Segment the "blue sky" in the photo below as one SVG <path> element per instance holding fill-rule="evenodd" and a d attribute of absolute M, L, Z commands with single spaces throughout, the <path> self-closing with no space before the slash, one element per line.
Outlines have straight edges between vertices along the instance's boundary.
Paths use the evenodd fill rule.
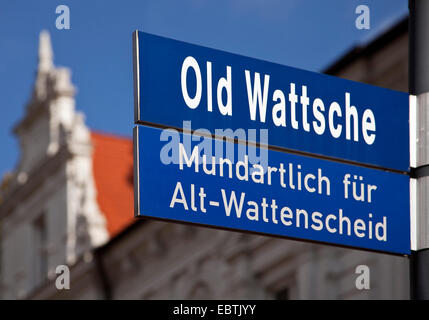
<path fill-rule="evenodd" d="M 37 63 L 38 34 L 43 29 L 49 30 L 54 49 L 55 65 L 69 67 L 72 71 L 72 80 L 78 89 L 76 100 L 77 109 L 85 112 L 87 125 L 92 129 L 131 137 L 133 122 L 133 100 L 131 34 L 135 29 L 188 42 L 283 64 L 313 71 L 321 71 L 354 46 L 368 41 L 406 15 L 408 11 L 407 0 L 222 0 L 134 0 L 112 1 L 99 0 L 81 1 L 55 1 L 51 0 L 35 1 L 16 0 L 0 2 L 0 147 L 0 178 L 6 172 L 14 169 L 19 156 L 18 143 L 11 131 L 12 127 L 23 115 L 26 103 L 30 96 Z M 371 30 L 358 30 L 355 26 L 355 9 L 360 3 L 370 7 Z M 64 4 L 70 7 L 70 30 L 59 30 L 55 28 L 56 6 Z"/>

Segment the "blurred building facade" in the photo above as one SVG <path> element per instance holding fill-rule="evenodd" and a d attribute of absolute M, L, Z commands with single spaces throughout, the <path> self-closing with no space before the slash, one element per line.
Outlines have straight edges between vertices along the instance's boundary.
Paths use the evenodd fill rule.
<path fill-rule="evenodd" d="M 42 33 L 40 38 L 39 63 L 33 92 L 24 117 L 14 129 L 21 145 L 21 158 L 15 172 L 4 180 L 0 192 L 1 253 L 0 274 L 0 295 L 4 299 L 289 299 L 409 299 L 409 271 L 408 258 L 295 241 L 149 220 L 134 221 L 133 216 L 132 158 L 132 143 L 130 139 L 92 132 L 85 126 L 83 116 L 74 110 L 74 90 L 68 69 L 54 67 L 48 34 Z M 366 45 L 352 50 L 327 69 L 326 73 L 341 77 L 402 91 L 408 91 L 408 20 L 404 20 Z M 370 269 L 370 290 L 358 290 L 355 285 L 356 275 L 355 270 L 358 265 L 367 265 Z M 55 285 L 57 265 L 70 266 L 70 290 L 58 290 Z"/>

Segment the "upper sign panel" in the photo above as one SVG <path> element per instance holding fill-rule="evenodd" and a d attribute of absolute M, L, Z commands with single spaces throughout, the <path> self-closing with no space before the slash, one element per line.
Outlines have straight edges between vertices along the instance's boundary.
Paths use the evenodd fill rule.
<path fill-rule="evenodd" d="M 245 137 L 277 147 L 401 171 L 409 171 L 409 98 L 408 94 L 259 60 L 136 31 L 134 35 L 135 109 L 135 123 L 154 123 L 169 127 L 182 128 L 184 123 L 193 130 L 204 128 L 215 134 L 216 129 L 231 129 L 236 138 L 241 139 L 237 129 L 258 129 L 261 135 L 268 133 L 268 141 L 261 141 L 258 135 Z"/>

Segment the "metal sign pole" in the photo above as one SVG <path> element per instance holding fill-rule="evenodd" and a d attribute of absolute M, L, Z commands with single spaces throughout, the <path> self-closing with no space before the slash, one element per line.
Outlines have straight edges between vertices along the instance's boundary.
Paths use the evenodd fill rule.
<path fill-rule="evenodd" d="M 412 171 L 415 180 L 415 187 L 413 196 L 415 209 L 414 234 L 413 238 L 414 246 L 410 260 L 411 299 L 429 299 L 429 1 L 425 0 L 409 0 L 409 93 L 416 96 L 416 100 L 415 119 L 411 119 L 411 123 L 415 123 L 410 127 L 415 131 L 416 137 L 415 141 L 411 141 L 412 146 L 411 151 L 415 146 L 415 154 L 411 154 L 412 158 L 415 157 L 415 163 L 410 164 L 416 168 Z"/>

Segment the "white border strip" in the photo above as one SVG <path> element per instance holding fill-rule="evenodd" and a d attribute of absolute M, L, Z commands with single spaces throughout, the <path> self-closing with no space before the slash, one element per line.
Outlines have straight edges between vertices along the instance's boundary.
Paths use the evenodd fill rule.
<path fill-rule="evenodd" d="M 417 246 L 417 180 L 412 178 L 410 180 L 410 238 L 411 251 L 412 250 L 414 251 L 418 249 Z"/>
<path fill-rule="evenodd" d="M 410 131 L 409 135 L 410 139 L 409 144 L 410 142 L 410 167 L 416 168 L 417 166 L 417 115 L 417 97 L 414 95 L 410 95 L 409 98 L 409 127 Z"/>
<path fill-rule="evenodd" d="M 140 181 L 139 162 L 140 164 L 139 157 L 139 126 L 135 126 L 133 130 L 133 135 L 134 169 L 134 215 L 135 217 L 140 216 Z"/>
<path fill-rule="evenodd" d="M 134 121 L 137 122 L 136 121 L 140 120 L 140 78 L 139 53 L 139 49 L 138 30 L 133 33 L 134 42 L 133 40 L 133 56 L 134 62 L 133 60 L 134 82 L 134 99 L 135 117 Z"/>

